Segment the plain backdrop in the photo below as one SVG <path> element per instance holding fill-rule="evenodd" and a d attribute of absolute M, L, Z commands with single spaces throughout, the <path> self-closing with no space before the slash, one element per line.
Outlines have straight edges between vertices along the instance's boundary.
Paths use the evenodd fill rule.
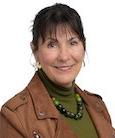
<path fill-rule="evenodd" d="M 32 22 L 37 12 L 43 8 L 52 4 L 61 2 L 67 4 L 72 7 L 76 9 L 81 16 L 84 27 L 84 32 L 86 37 L 87 43 L 87 52 L 85 60 L 86 64 L 82 69 L 75 82 L 83 89 L 85 89 L 91 92 L 96 93 L 102 96 L 104 101 L 106 104 L 112 119 L 113 125 L 115 127 L 115 94 L 115 61 L 114 63 L 115 57 L 115 7 L 114 0 L 17 0 L 19 1 L 13 0 L 5 0 L 0 2 L 0 107 L 9 99 L 16 94 L 25 88 L 28 83 L 34 74 L 35 70 L 30 63 L 31 52 L 30 45 L 31 39 L 32 41 L 31 30 Z"/>

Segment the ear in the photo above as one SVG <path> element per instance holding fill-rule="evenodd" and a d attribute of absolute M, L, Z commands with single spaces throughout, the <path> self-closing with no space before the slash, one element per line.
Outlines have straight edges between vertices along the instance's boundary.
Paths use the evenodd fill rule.
<path fill-rule="evenodd" d="M 32 42 L 30 42 L 30 44 L 32 52 L 34 52 L 34 46 Z"/>
<path fill-rule="evenodd" d="M 31 41 L 30 43 L 31 49 L 36 61 L 38 61 L 37 51 L 36 53 L 35 48 L 35 47 Z"/>

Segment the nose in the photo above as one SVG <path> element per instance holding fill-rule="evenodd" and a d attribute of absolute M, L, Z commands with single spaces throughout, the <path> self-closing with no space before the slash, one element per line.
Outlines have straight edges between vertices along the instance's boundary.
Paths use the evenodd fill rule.
<path fill-rule="evenodd" d="M 59 51 L 59 57 L 58 57 L 60 61 L 66 62 L 67 61 L 70 59 L 70 51 L 68 47 L 66 46 L 62 47 L 61 47 Z"/>

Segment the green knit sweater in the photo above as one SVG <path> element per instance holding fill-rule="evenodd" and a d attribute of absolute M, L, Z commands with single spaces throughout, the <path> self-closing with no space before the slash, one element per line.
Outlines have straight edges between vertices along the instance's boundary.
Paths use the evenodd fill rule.
<path fill-rule="evenodd" d="M 74 87 L 75 83 L 74 81 L 72 87 L 68 88 L 66 88 L 59 86 L 56 84 L 55 84 L 50 80 L 48 78 L 45 73 L 44 73 L 41 68 L 41 70 L 38 70 L 38 74 L 45 86 L 48 91 L 49 95 L 53 96 L 54 97 L 59 100 L 62 105 L 68 110 L 75 113 L 77 112 L 77 106 L 74 93 Z M 62 113 L 62 116 L 69 125 L 75 134 L 81 138 L 98 138 L 96 131 L 96 130 L 88 113 L 85 107 L 85 104 L 84 106 L 84 111 L 82 119 L 79 120 L 75 120 L 70 118 L 65 117 Z"/>

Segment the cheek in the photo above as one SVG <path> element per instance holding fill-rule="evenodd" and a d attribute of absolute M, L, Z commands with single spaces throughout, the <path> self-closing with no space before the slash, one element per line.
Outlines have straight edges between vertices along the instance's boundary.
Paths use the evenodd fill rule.
<path fill-rule="evenodd" d="M 85 52 L 84 48 L 82 44 L 82 43 L 77 47 L 73 47 L 72 51 L 71 52 L 74 58 L 77 62 L 81 62 L 80 61 L 82 62 L 84 58 Z"/>
<path fill-rule="evenodd" d="M 53 64 L 56 58 L 55 54 L 47 52 L 43 52 L 39 53 L 38 59 L 41 65 L 44 66 L 45 66 Z"/>
<path fill-rule="evenodd" d="M 82 52 L 77 51 L 79 52 L 74 52 L 73 56 L 74 54 L 74 59 L 78 62 L 82 62 L 84 58 L 85 52 L 82 51 Z"/>

